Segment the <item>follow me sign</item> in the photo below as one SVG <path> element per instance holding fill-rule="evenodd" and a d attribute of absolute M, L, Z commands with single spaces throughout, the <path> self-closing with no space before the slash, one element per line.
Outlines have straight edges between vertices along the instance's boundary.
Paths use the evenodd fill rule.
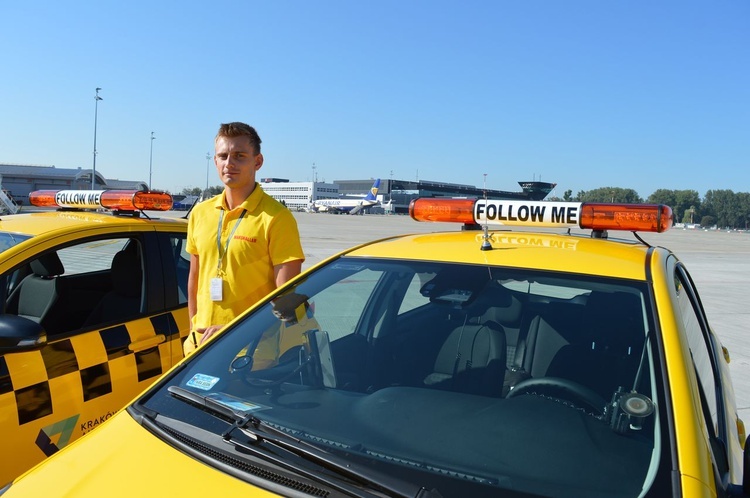
<path fill-rule="evenodd" d="M 55 193 L 55 201 L 57 205 L 63 207 L 86 208 L 95 209 L 101 207 L 101 196 L 104 191 L 61 190 Z"/>
<path fill-rule="evenodd" d="M 548 227 L 580 227 L 580 214 L 582 203 L 545 201 L 541 202 L 536 202 L 505 200 L 478 200 L 474 206 L 474 220 L 478 223 Z"/>

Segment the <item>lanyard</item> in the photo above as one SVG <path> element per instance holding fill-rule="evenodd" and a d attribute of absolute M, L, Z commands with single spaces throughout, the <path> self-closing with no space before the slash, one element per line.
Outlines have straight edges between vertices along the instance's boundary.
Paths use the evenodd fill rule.
<path fill-rule="evenodd" d="M 232 238 L 242 219 L 246 215 L 246 211 L 244 208 L 235 224 L 230 234 L 222 252 L 221 236 L 223 217 L 224 213 L 224 209 L 221 209 L 218 223 L 217 234 L 217 247 L 219 255 L 217 266 L 217 275 L 219 275 L 221 271 L 221 268 L 224 255 L 227 253 L 229 244 Z"/>

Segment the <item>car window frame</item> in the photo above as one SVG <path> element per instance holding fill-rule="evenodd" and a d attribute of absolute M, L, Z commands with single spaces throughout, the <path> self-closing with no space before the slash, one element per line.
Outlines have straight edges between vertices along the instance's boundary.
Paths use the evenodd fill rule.
<path fill-rule="evenodd" d="M 676 299 L 680 299 L 680 291 L 676 288 L 678 279 L 694 313 L 700 336 L 700 344 L 705 347 L 710 367 L 710 373 L 702 370 L 695 364 L 694 349 L 688 337 L 688 347 L 691 353 L 690 362 L 694 369 L 700 396 L 699 403 L 709 437 L 717 439 L 720 444 L 716 445 L 714 440 L 709 441 L 710 452 L 722 451 L 722 455 L 713 455 L 713 461 L 716 472 L 723 474 L 731 470 L 727 467 L 723 468 L 729 460 L 728 450 L 730 429 L 727 425 L 726 398 L 721 371 L 719 364 L 721 360 L 717 346 L 714 341 L 703 305 L 693 280 L 685 265 L 678 261 L 675 265 L 674 272 L 675 286 L 674 290 Z M 704 386 L 710 383 L 713 389 L 715 400 L 708 400 Z M 715 403 L 716 412 L 715 419 L 710 407 L 705 405 Z M 683 319 L 682 324 L 685 329 L 686 334 L 690 334 L 691 330 Z M 716 483 L 724 481 L 718 475 Z M 705 375 L 710 375 L 711 379 L 706 380 Z M 720 468 L 719 462 L 724 462 Z"/>

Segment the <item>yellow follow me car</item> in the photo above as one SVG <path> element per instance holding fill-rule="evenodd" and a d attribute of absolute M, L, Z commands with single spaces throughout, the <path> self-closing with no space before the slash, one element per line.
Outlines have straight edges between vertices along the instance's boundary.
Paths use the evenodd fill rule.
<path fill-rule="evenodd" d="M 30 193 L 30 204 L 50 209 L 0 217 L 0 291 L 3 307 L 0 316 L 0 447 L 0 481 L 6 483 L 77 438 L 99 426 L 183 357 L 181 339 L 189 332 L 186 287 L 189 260 L 184 250 L 188 223 L 183 219 L 150 219 L 144 210 L 168 210 L 173 202 L 169 193 L 134 191 L 39 191 Z M 106 208 L 108 213 L 94 212 Z"/>
<path fill-rule="evenodd" d="M 668 249 L 648 244 L 638 233 L 634 242 L 608 238 L 612 231 L 661 232 L 672 226 L 672 211 L 666 206 L 507 201 L 417 199 L 409 208 L 417 221 L 455 221 L 467 228 L 463 231 L 400 236 L 361 245 L 323 261 L 248 310 L 93 433 L 73 443 L 6 487 L 4 497 L 103 496 L 378 496 L 448 497 L 547 496 L 595 497 L 748 496 L 744 425 L 737 417 L 726 354 L 709 325 L 697 291 L 684 264 Z M 513 231 L 489 230 L 496 223 L 537 228 Z"/>

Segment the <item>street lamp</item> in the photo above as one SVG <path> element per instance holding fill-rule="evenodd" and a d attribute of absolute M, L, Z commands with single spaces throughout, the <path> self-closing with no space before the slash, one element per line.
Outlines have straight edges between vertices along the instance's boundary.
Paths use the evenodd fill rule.
<path fill-rule="evenodd" d="M 208 195 L 209 175 L 211 154 L 210 153 L 206 153 L 206 159 L 207 163 L 206 170 L 206 186 L 205 190 L 204 197 Z"/>
<path fill-rule="evenodd" d="M 93 165 L 91 179 L 91 190 L 95 190 L 96 157 L 97 155 L 96 143 L 97 131 L 98 104 L 98 101 L 103 100 L 99 95 L 100 87 L 97 87 L 95 97 L 95 115 L 94 132 L 93 155 Z"/>
<path fill-rule="evenodd" d="M 152 190 L 152 167 L 153 147 L 154 133 L 152 130 L 151 135 L 151 139 L 149 167 L 149 185 L 148 183 L 149 190 Z"/>

